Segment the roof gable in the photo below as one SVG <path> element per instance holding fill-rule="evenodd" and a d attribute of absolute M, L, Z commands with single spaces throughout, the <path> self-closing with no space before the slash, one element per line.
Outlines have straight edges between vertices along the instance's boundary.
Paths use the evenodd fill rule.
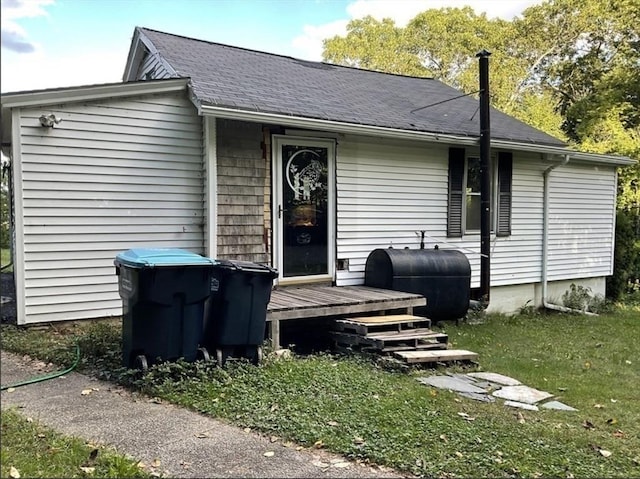
<path fill-rule="evenodd" d="M 138 27 L 135 33 L 149 50 L 181 77 L 189 77 L 195 101 L 201 105 L 224 107 L 251 112 L 270 113 L 409 131 L 472 137 L 479 137 L 478 100 L 470 96 L 460 96 L 461 92 L 437 80 L 396 75 L 303 60 L 178 36 Z M 565 146 L 564 142 L 492 108 L 491 115 L 491 138 L 518 142 L 559 146 Z M 136 71 L 131 62 L 136 53 L 130 52 L 127 72 Z"/>

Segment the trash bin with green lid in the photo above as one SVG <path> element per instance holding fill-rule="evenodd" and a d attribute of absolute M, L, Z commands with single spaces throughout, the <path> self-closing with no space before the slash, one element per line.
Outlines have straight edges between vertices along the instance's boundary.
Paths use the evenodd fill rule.
<path fill-rule="evenodd" d="M 123 366 L 144 369 L 158 358 L 162 360 L 174 360 L 182 357 L 188 361 L 194 361 L 200 355 L 208 359 L 208 352 L 200 347 L 203 329 L 204 305 L 210 294 L 210 277 L 213 260 L 185 250 L 173 248 L 141 248 L 128 250 L 117 255 L 114 262 L 119 280 L 119 294 L 123 301 L 122 331 L 123 347 Z"/>
<path fill-rule="evenodd" d="M 218 363 L 223 366 L 228 356 L 245 357 L 258 364 L 262 356 L 262 347 L 265 337 L 267 306 L 270 300 L 273 281 L 277 276 L 277 270 L 265 265 L 250 262 L 218 260 L 212 268 L 211 295 L 204 321 L 203 343 L 210 353 L 215 352 Z"/>

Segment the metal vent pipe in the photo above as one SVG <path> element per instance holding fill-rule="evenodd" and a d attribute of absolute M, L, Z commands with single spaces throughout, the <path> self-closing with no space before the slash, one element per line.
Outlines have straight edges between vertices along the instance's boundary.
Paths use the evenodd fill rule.
<path fill-rule="evenodd" d="M 490 102 L 489 79 L 489 57 L 491 53 L 486 50 L 482 50 L 475 55 L 479 58 L 479 74 L 480 102 L 479 106 L 480 118 L 480 152 L 481 174 L 481 214 L 480 219 L 481 223 L 480 268 L 480 298 L 485 308 L 489 305 L 490 297 L 490 246 L 491 224 L 491 169 L 490 146 Z"/>

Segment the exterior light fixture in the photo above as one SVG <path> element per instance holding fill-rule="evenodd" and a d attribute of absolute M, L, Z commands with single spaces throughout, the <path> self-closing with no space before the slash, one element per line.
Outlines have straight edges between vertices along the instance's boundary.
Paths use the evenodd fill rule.
<path fill-rule="evenodd" d="M 52 114 L 46 115 L 44 114 L 39 117 L 39 119 L 41 126 L 46 127 L 51 127 L 51 128 L 58 124 L 62 121 L 62 119 L 58 119 L 52 112 Z"/>

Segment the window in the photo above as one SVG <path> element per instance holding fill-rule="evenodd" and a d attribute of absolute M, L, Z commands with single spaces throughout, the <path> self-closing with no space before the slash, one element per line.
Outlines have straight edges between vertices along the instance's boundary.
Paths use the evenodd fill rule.
<path fill-rule="evenodd" d="M 447 236 L 452 237 L 461 237 L 466 232 L 480 232 L 480 159 L 476 157 L 466 157 L 465 148 L 449 148 L 449 184 L 448 207 Z M 498 172 L 492 176 L 492 209 L 491 228 L 497 236 L 507 236 L 511 234 L 511 191 L 512 169 L 512 153 L 500 152 L 493 168 Z"/>
<path fill-rule="evenodd" d="M 480 214 L 481 216 L 481 185 L 480 158 L 474 157 L 468 157 L 466 161 L 465 169 L 466 177 L 464 193 L 465 199 L 465 207 L 463 214 L 465 217 L 465 231 L 479 231 L 481 227 Z M 492 228 L 493 230 L 493 221 Z"/>

